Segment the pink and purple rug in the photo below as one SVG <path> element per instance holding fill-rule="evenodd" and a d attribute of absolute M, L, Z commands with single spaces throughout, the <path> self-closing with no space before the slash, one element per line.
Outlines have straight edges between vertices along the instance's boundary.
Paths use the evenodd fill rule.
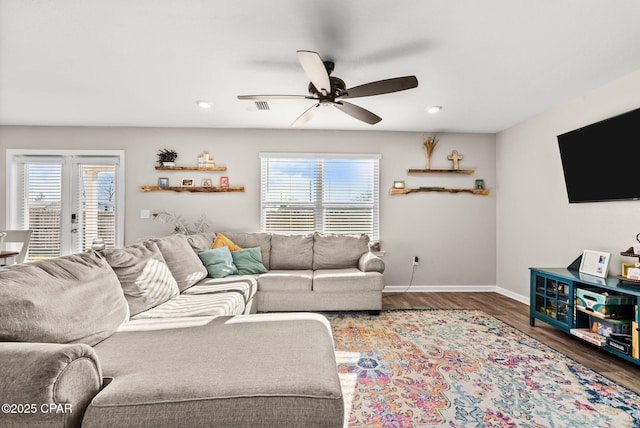
<path fill-rule="evenodd" d="M 327 315 L 333 327 L 338 365 L 346 403 L 346 426 L 355 428 L 384 427 L 415 428 L 442 426 L 454 428 L 469 427 L 525 427 L 529 428 L 554 427 L 640 427 L 640 396 L 514 328 L 478 310 L 408 310 L 383 312 L 378 317 L 361 313 L 331 314 Z"/>

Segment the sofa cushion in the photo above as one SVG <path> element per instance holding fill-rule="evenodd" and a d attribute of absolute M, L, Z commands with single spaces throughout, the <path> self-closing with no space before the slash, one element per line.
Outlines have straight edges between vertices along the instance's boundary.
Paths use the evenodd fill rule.
<path fill-rule="evenodd" d="M 189 317 L 212 316 L 239 315 L 243 313 L 245 306 L 244 297 L 240 292 L 233 292 L 202 294 L 182 294 L 166 302 L 146 311 L 140 313 L 132 317 L 133 320 L 156 318 L 170 318 Z"/>
<path fill-rule="evenodd" d="M 216 236 L 215 240 L 214 240 L 211 248 L 214 249 L 219 248 L 224 246 L 228 247 L 230 251 L 236 251 L 242 249 L 242 247 L 241 247 L 228 238 L 223 234 L 219 232 Z"/>
<path fill-rule="evenodd" d="M 339 269 L 319 270 L 313 271 L 313 291 L 321 293 L 350 292 L 381 291 L 384 287 L 384 282 L 383 275 L 377 272 L 363 272 L 355 268 Z"/>
<path fill-rule="evenodd" d="M 241 293 L 244 298 L 245 304 L 249 303 L 253 298 L 257 291 L 257 277 L 254 275 L 234 275 L 223 278 L 207 278 L 201 281 L 196 285 L 186 290 L 183 294 L 208 294 L 229 292 L 231 291 Z"/>
<path fill-rule="evenodd" d="M 233 261 L 232 255 L 228 247 L 225 246 L 214 249 L 206 250 L 197 254 L 199 258 L 206 269 L 210 278 L 223 278 L 230 275 L 234 275 L 238 274 L 238 270 Z"/>
<path fill-rule="evenodd" d="M 0 341 L 67 343 L 82 343 L 94 345 L 112 334 L 128 317 L 127 303 L 118 279 L 113 271 L 100 254 L 92 251 L 7 267 L 0 274 Z"/>
<path fill-rule="evenodd" d="M 242 248 L 249 248 L 260 247 L 263 265 L 268 269 L 270 268 L 271 238 L 271 234 L 254 232 L 255 233 L 233 232 L 225 231 L 227 232 L 222 232 L 225 236 Z"/>
<path fill-rule="evenodd" d="M 152 240 L 157 244 L 171 273 L 177 282 L 179 290 L 182 291 L 190 287 L 207 276 L 207 270 L 202 263 L 199 258 L 193 251 L 185 235 L 181 234 L 176 234 Z"/>
<path fill-rule="evenodd" d="M 148 241 L 142 244 L 131 245 L 121 249 L 108 249 L 103 252 L 109 264 L 115 272 L 124 291 L 132 316 L 163 303 L 179 294 L 179 289 L 176 281 L 172 275 L 156 243 L 152 241 Z"/>
<path fill-rule="evenodd" d="M 313 269 L 336 269 L 357 267 L 360 257 L 365 253 L 369 251 L 368 245 L 369 239 L 367 235 L 340 235 L 315 233 L 313 247 Z"/>
<path fill-rule="evenodd" d="M 309 270 L 271 270 L 267 273 L 263 274 L 258 277 L 258 290 L 264 292 L 311 292 L 312 290 L 313 271 Z"/>
<path fill-rule="evenodd" d="M 239 274 L 241 275 L 266 273 L 268 271 L 262 263 L 261 251 L 259 247 L 254 248 L 249 248 L 238 250 L 231 252 L 233 262 L 237 268 Z"/>
<path fill-rule="evenodd" d="M 116 334 L 96 347 L 105 377 L 114 378 L 92 401 L 83 419 L 83 428 L 109 427 L 120 422 L 157 427 L 195 426 L 204 427 L 342 427 L 344 413 L 344 405 L 336 364 L 330 327 L 326 319 L 316 314 L 262 314 L 231 317 L 219 317 L 189 328 L 169 327 L 161 331 L 130 331 Z"/>
<path fill-rule="evenodd" d="M 273 234 L 271 240 L 271 250 L 270 269 L 280 270 L 281 269 L 312 269 L 313 263 L 313 234 L 303 235 L 287 235 Z"/>
<path fill-rule="evenodd" d="M 203 232 L 198 234 L 187 235 L 187 240 L 192 248 L 196 254 L 211 248 L 215 239 L 216 235 L 214 232 Z"/>

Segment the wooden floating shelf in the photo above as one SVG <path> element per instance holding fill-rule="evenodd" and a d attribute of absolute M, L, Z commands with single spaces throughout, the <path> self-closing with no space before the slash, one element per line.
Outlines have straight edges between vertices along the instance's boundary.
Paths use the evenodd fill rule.
<path fill-rule="evenodd" d="M 389 193 L 392 195 L 407 194 L 411 193 L 428 192 L 458 193 L 469 193 L 477 195 L 489 195 L 489 189 L 461 189 L 439 188 L 410 188 L 400 189 L 392 188 Z"/>
<path fill-rule="evenodd" d="M 245 192 L 245 186 L 213 187 L 199 187 L 177 186 L 168 186 L 146 185 L 139 186 L 139 191 L 143 192 L 156 191 L 164 191 L 187 192 L 199 192 L 203 193 L 224 192 Z"/>
<path fill-rule="evenodd" d="M 191 166 L 155 166 L 155 170 L 180 170 L 203 171 L 226 171 L 228 167 L 224 166 L 205 167 Z"/>
<path fill-rule="evenodd" d="M 409 173 L 448 173 L 469 174 L 473 174 L 476 170 L 460 169 L 425 169 L 411 168 L 406 170 Z"/>

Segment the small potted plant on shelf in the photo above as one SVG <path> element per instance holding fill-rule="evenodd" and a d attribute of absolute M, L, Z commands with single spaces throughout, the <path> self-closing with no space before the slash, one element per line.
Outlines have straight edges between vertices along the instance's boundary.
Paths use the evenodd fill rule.
<path fill-rule="evenodd" d="M 175 161 L 178 156 L 177 152 L 174 150 L 164 149 L 159 151 L 157 155 L 158 157 L 158 164 L 162 166 L 175 166 Z"/>

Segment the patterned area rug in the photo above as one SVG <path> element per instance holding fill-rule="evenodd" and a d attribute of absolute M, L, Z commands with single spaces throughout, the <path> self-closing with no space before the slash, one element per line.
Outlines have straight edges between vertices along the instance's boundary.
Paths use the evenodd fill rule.
<path fill-rule="evenodd" d="M 384 312 L 374 317 L 363 313 L 327 314 L 333 327 L 338 363 L 346 404 L 346 427 L 388 427 L 411 428 L 442 426 L 453 427 L 640 427 L 640 396 L 543 344 L 522 332 L 480 311 L 472 310 L 412 310 Z"/>

